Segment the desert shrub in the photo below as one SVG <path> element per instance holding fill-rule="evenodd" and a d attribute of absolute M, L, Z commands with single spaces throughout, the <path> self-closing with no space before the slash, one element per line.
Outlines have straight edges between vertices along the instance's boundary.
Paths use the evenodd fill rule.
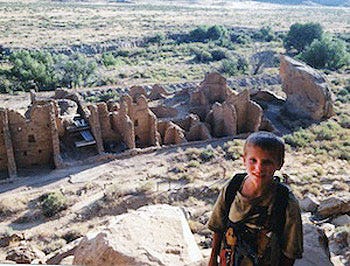
<path fill-rule="evenodd" d="M 248 69 L 248 64 L 247 60 L 243 57 L 236 58 L 232 57 L 233 58 L 221 60 L 223 61 L 222 62 L 220 69 L 221 72 L 230 75 L 228 76 L 233 76 L 241 73 L 245 73 Z"/>
<path fill-rule="evenodd" d="M 24 210 L 26 206 L 23 200 L 21 199 L 11 197 L 7 197 L 0 200 L 0 213 L 1 217 L 6 217 L 14 214 Z"/>
<path fill-rule="evenodd" d="M 346 65 L 349 65 L 350 61 L 350 56 L 346 49 L 346 43 L 339 39 L 329 37 L 331 36 L 326 36 L 320 40 L 314 40 L 309 47 L 306 48 L 304 52 L 301 53 L 298 57 L 313 67 L 318 68 L 325 68 L 334 70 L 342 67 Z"/>
<path fill-rule="evenodd" d="M 148 44 L 149 43 L 156 44 L 161 44 L 165 42 L 166 38 L 166 36 L 165 35 L 161 33 L 157 33 L 156 35 L 147 39 Z"/>
<path fill-rule="evenodd" d="M 145 183 L 141 185 L 142 186 L 136 188 L 136 192 L 139 193 L 143 194 L 144 193 L 152 191 L 155 187 L 155 185 L 154 181 L 149 181 Z"/>
<path fill-rule="evenodd" d="M 187 167 L 193 168 L 197 168 L 201 165 L 200 164 L 197 160 L 191 160 L 187 165 Z"/>
<path fill-rule="evenodd" d="M 124 64 L 123 60 L 122 60 L 119 58 L 114 56 L 113 53 L 109 52 L 102 54 L 102 61 L 103 65 L 107 67 L 116 66 L 120 66 Z"/>
<path fill-rule="evenodd" d="M 110 100 L 115 102 L 119 100 L 120 96 L 118 92 L 114 91 L 110 91 L 105 93 L 104 93 L 97 96 L 90 96 L 85 98 L 86 101 L 89 102 L 95 103 L 100 102 L 106 102 L 110 101 Z"/>
<path fill-rule="evenodd" d="M 200 26 L 199 26 L 193 30 L 189 33 L 189 39 L 194 42 L 204 42 L 207 38 L 208 26 L 204 25 Z"/>
<path fill-rule="evenodd" d="M 299 52 L 301 52 L 308 46 L 316 39 L 319 40 L 321 39 L 323 34 L 323 30 L 322 26 L 318 23 L 308 23 L 304 24 L 296 23 L 292 25 L 291 26 L 284 41 L 284 47 L 288 50 L 295 49 Z"/>
<path fill-rule="evenodd" d="M 339 117 L 339 122 L 340 126 L 342 126 L 344 128 L 350 129 L 350 115 L 345 114 L 341 114 Z"/>
<path fill-rule="evenodd" d="M 67 198 L 59 191 L 54 191 L 56 192 L 51 192 L 43 194 L 39 199 L 41 206 L 42 211 L 43 213 L 46 217 L 51 217 L 63 210 L 67 208 Z"/>
<path fill-rule="evenodd" d="M 188 160 L 198 160 L 200 156 L 201 152 L 201 150 L 197 148 L 188 148 L 185 150 L 185 154 Z"/>
<path fill-rule="evenodd" d="M 310 143 L 311 142 L 315 140 L 315 136 L 308 130 L 302 129 L 298 131 L 297 131 L 292 134 L 291 134 L 284 136 L 284 138 L 285 142 L 293 147 L 299 148 L 308 146 Z"/>
<path fill-rule="evenodd" d="M 233 141 L 229 141 L 224 144 L 223 149 L 225 153 L 225 158 L 229 160 L 236 160 L 240 158 L 241 158 L 242 154 L 242 147 L 239 142 Z"/>
<path fill-rule="evenodd" d="M 79 231 L 75 229 L 71 230 L 70 230 L 66 232 L 62 235 L 62 238 L 68 243 L 69 243 L 83 236 L 83 234 Z"/>
<path fill-rule="evenodd" d="M 261 28 L 256 32 L 252 36 L 254 40 L 261 41 L 269 42 L 275 39 L 275 36 L 273 32 L 271 27 L 269 26 L 265 26 Z"/>
<path fill-rule="evenodd" d="M 209 27 L 207 33 L 207 38 L 210 40 L 214 40 L 212 41 L 218 40 L 222 38 L 226 38 L 227 36 L 228 31 L 227 28 L 221 25 L 215 25 L 211 27 Z"/>
<path fill-rule="evenodd" d="M 312 128 L 311 130 L 315 135 L 316 136 L 316 140 L 332 140 L 337 137 L 338 132 L 342 129 L 341 128 L 340 125 L 333 121 L 329 121 L 322 123 L 322 124 Z"/>
<path fill-rule="evenodd" d="M 199 26 L 190 32 L 188 37 L 190 41 L 195 42 L 199 42 L 216 41 L 218 40 L 227 38 L 228 32 L 227 28 L 221 25 L 214 25 L 210 27 L 206 25 L 201 25 L 203 26 Z"/>
<path fill-rule="evenodd" d="M 239 33 L 232 33 L 230 37 L 230 39 L 233 43 L 242 44 L 247 44 L 252 42 L 252 40 L 249 34 L 247 33 L 241 32 L 237 32 Z"/>
<path fill-rule="evenodd" d="M 209 149 L 211 148 L 203 150 L 200 154 L 200 158 L 203 162 L 207 162 L 214 158 L 215 157 L 215 153 L 214 153 L 213 149 Z"/>
<path fill-rule="evenodd" d="M 193 48 L 192 51 L 192 55 L 193 53 L 195 57 L 194 58 L 195 61 L 204 63 L 208 62 L 213 61 L 213 58 L 210 52 L 204 49 L 198 48 Z"/>
<path fill-rule="evenodd" d="M 228 57 L 227 55 L 227 51 L 223 48 L 217 48 L 215 49 L 214 49 L 210 51 L 213 61 L 219 61 Z"/>
<path fill-rule="evenodd" d="M 210 49 L 203 47 L 204 48 L 194 47 L 191 50 L 191 54 L 195 55 L 194 60 L 198 62 L 205 63 L 213 61 L 218 61 L 224 59 L 228 57 L 227 50 L 224 48 L 215 48 L 210 50 Z"/>

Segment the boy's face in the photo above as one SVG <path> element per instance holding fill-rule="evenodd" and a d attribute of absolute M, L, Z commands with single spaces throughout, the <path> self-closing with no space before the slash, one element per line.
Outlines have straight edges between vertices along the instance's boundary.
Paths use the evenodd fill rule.
<path fill-rule="evenodd" d="M 245 153 L 243 157 L 244 164 L 247 172 L 249 176 L 259 179 L 264 182 L 271 181 L 276 170 L 280 169 L 280 165 L 276 158 L 276 156 L 273 152 L 264 150 L 257 146 L 249 145 L 245 148 Z"/>

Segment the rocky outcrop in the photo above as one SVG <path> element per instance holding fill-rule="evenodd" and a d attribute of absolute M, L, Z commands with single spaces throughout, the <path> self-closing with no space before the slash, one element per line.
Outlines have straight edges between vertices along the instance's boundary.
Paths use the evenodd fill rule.
<path fill-rule="evenodd" d="M 350 197 L 344 198 L 335 197 L 331 197 L 321 202 L 317 209 L 317 210 L 316 214 L 321 217 L 329 217 L 335 215 L 344 214 L 350 211 Z"/>
<path fill-rule="evenodd" d="M 318 201 L 312 194 L 309 194 L 305 196 L 305 198 L 300 201 L 300 206 L 302 210 L 308 212 L 312 212 L 312 213 L 316 211 L 320 203 Z"/>
<path fill-rule="evenodd" d="M 303 233 L 304 251 L 302 259 L 296 261 L 294 265 L 299 266 L 311 266 L 316 265 L 331 266 L 332 264 L 329 258 L 330 255 L 327 246 L 327 239 L 323 231 L 316 226 L 307 221 L 307 217 L 304 217 L 303 222 Z"/>
<path fill-rule="evenodd" d="M 89 233 L 80 243 L 75 252 L 73 264 L 82 265 L 185 265 L 197 265 L 202 261 L 202 256 L 193 236 L 183 213 L 180 208 L 167 205 L 155 205 L 142 207 L 136 211 L 121 215 L 110 221 L 109 225 L 103 231 Z"/>
<path fill-rule="evenodd" d="M 310 118 L 313 120 L 319 121 L 330 117 L 334 114 L 331 93 L 327 80 L 323 75 L 312 68 L 304 64 L 286 56 L 281 56 L 280 75 L 282 79 L 282 87 L 287 96 L 285 107 L 289 113 L 302 117 Z"/>

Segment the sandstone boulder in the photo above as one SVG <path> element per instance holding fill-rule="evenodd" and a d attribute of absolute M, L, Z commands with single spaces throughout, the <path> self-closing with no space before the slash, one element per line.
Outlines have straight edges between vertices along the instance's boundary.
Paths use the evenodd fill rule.
<path fill-rule="evenodd" d="M 346 213 L 350 211 L 350 199 L 348 198 L 331 197 L 321 202 L 317 209 L 317 210 L 316 214 L 320 216 L 321 217 L 328 217 L 341 214 Z"/>
<path fill-rule="evenodd" d="M 331 223 L 337 226 L 350 225 L 350 216 L 346 214 L 344 215 L 342 215 L 333 219 L 332 219 Z"/>
<path fill-rule="evenodd" d="M 310 118 L 317 121 L 331 117 L 334 114 L 331 93 L 327 80 L 323 75 L 307 65 L 285 56 L 281 56 L 280 75 L 282 79 L 282 87 L 287 95 L 285 107 L 289 113 L 302 117 Z"/>
<path fill-rule="evenodd" d="M 318 228 L 314 225 L 308 222 L 304 215 L 303 220 L 303 231 L 304 251 L 302 259 L 296 261 L 294 265 L 299 266 L 315 266 L 313 265 L 331 266 L 332 264 L 329 258 L 329 252 L 327 246 L 327 240 L 325 235 L 322 230 Z"/>
<path fill-rule="evenodd" d="M 110 221 L 109 225 L 103 231 L 90 233 L 81 241 L 75 252 L 73 264 L 84 265 L 190 265 L 196 265 L 201 262 L 202 256 L 188 225 L 183 213 L 180 208 L 167 205 L 156 205 L 152 206 L 146 206 L 132 212 L 118 216 Z"/>
<path fill-rule="evenodd" d="M 300 207 L 303 211 L 310 212 L 315 212 L 318 206 L 319 206 L 319 202 L 318 201 L 315 197 L 310 194 L 307 194 L 304 199 L 303 199 L 298 203 L 300 203 Z"/>

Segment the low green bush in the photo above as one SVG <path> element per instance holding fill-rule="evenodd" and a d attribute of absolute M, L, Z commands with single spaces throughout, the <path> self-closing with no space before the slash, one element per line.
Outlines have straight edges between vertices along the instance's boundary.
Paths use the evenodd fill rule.
<path fill-rule="evenodd" d="M 221 64 L 220 71 L 222 73 L 224 73 L 230 76 L 234 76 L 239 74 L 246 73 L 249 67 L 248 64 L 247 60 L 243 57 L 236 58 L 232 57 L 229 59 L 224 59 Z"/>
<path fill-rule="evenodd" d="M 64 195 L 59 191 L 54 191 L 56 192 L 51 192 L 44 194 L 40 196 L 39 200 L 43 214 L 47 217 L 51 217 L 63 210 L 67 208 L 67 199 L 65 195 Z"/>
<path fill-rule="evenodd" d="M 291 134 L 284 136 L 284 138 L 285 142 L 291 146 L 297 148 L 301 148 L 306 147 L 311 144 L 309 143 L 315 140 L 315 137 L 313 133 L 308 130 L 302 129 L 298 131 L 297 131 L 292 134 Z"/>
<path fill-rule="evenodd" d="M 214 151 L 211 149 L 207 149 L 203 150 L 200 154 L 200 158 L 203 162 L 207 162 L 214 158 L 215 156 Z"/>

